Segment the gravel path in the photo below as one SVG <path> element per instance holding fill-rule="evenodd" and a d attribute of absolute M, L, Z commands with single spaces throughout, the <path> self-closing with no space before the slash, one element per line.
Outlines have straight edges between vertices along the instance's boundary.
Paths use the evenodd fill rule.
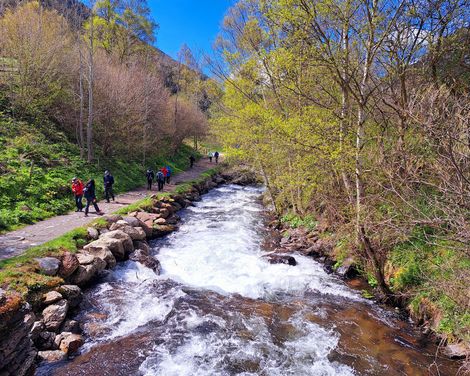
<path fill-rule="evenodd" d="M 84 213 L 71 212 L 67 214 L 54 217 L 48 219 L 5 234 L 0 236 L 0 259 L 6 259 L 20 254 L 29 248 L 44 243 L 60 236 L 78 227 L 83 226 L 91 222 L 98 217 L 94 211 L 92 206 L 88 217 L 84 217 Z M 144 198 L 151 193 L 144 188 L 146 187 L 142 187 L 116 196 L 116 201 L 108 203 L 103 200 L 98 203 L 100 209 L 106 214 L 112 213 L 128 205 Z M 211 163 L 205 158 L 196 163 L 192 169 L 180 173 L 174 176 L 171 184 L 166 184 L 164 188 L 164 192 L 170 192 L 174 190 L 178 184 L 197 179 L 201 173 L 211 168 L 215 167 L 215 163 Z M 157 192 L 156 183 L 151 192 L 152 194 Z M 73 196 L 69 198 L 73 201 Z"/>

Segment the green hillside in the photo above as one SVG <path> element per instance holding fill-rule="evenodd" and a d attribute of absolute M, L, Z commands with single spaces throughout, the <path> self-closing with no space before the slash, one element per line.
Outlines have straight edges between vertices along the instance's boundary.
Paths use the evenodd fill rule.
<path fill-rule="evenodd" d="M 70 181 L 75 175 L 84 180 L 91 177 L 97 180 L 98 195 L 102 194 L 101 178 L 105 169 L 111 170 L 116 180 L 116 192 L 123 192 L 144 184 L 144 172 L 147 166 L 143 167 L 140 161 L 121 157 L 106 159 L 98 154 L 95 163 L 89 164 L 81 158 L 79 148 L 49 120 L 19 120 L 12 116 L 4 104 L 0 109 L 0 231 L 10 230 L 22 225 L 31 223 L 58 214 L 64 213 L 72 209 L 74 205 L 70 188 Z M 184 168 L 192 149 L 183 145 L 176 154 L 168 157 L 169 164 L 177 171 Z M 161 156 L 153 158 L 149 165 L 155 167 L 167 162 L 166 153 L 162 151 Z"/>

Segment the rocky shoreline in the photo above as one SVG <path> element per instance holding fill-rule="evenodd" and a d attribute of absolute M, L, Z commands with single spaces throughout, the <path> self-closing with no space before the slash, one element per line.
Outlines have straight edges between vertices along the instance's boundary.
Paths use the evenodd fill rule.
<path fill-rule="evenodd" d="M 266 250 L 270 252 L 266 256 L 270 262 L 283 263 L 291 265 L 296 265 L 295 257 L 289 255 L 293 253 L 299 253 L 305 256 L 311 257 L 323 265 L 324 270 L 329 274 L 334 273 L 347 282 L 354 281 L 363 287 L 367 287 L 368 298 L 373 298 L 377 303 L 392 307 L 383 298 L 378 290 L 374 290 L 368 286 L 367 282 L 357 269 L 355 260 L 351 258 L 342 259 L 340 263 L 334 252 L 334 242 L 321 236 L 327 229 L 319 226 L 311 231 L 303 227 L 293 228 L 282 222 L 280 218 L 270 213 L 266 219 L 270 234 L 269 239 L 265 245 Z M 404 303 L 401 307 L 394 307 L 403 319 L 411 318 L 414 323 L 428 339 L 442 346 L 443 339 L 432 331 L 432 320 L 424 312 L 422 316 L 415 316 Z M 447 357 L 453 359 L 467 359 L 470 355 L 470 347 L 464 341 L 445 345 L 441 351 Z"/>
<path fill-rule="evenodd" d="M 65 251 L 58 257 L 45 257 L 36 259 L 40 273 L 49 276 L 59 277 L 63 282 L 47 291 L 42 291 L 29 301 L 24 301 L 17 295 L 0 290 L 0 376 L 20 376 L 33 374 L 37 362 L 46 361 L 51 362 L 63 360 L 77 352 L 84 342 L 81 323 L 71 319 L 78 312 L 82 298 L 82 288 L 92 285 L 105 273 L 116 266 L 118 262 L 129 260 L 143 264 L 158 274 L 160 270 L 159 261 L 150 255 L 150 247 L 148 241 L 164 236 L 176 230 L 180 219 L 177 212 L 199 200 L 201 195 L 222 184 L 231 183 L 246 185 L 256 183 L 251 176 L 238 172 L 216 173 L 200 182 L 194 184 L 183 194 L 176 193 L 161 197 L 157 195 L 151 196 L 152 204 L 125 216 L 113 215 L 104 216 L 105 225 L 100 222 L 87 229 L 88 243 L 76 253 Z"/>

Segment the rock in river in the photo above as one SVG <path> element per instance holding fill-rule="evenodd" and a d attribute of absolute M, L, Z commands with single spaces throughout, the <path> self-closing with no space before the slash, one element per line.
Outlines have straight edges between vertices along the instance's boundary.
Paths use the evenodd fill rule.
<path fill-rule="evenodd" d="M 271 254 L 263 257 L 266 257 L 269 263 L 274 264 L 285 264 L 293 266 L 297 265 L 297 263 L 294 257 L 286 255 L 283 255 Z"/>

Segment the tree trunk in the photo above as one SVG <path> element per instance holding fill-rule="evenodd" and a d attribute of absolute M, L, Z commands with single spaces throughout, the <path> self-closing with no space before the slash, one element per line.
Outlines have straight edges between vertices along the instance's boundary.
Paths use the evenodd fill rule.
<path fill-rule="evenodd" d="M 82 51 L 79 45 L 79 92 L 80 102 L 79 107 L 80 105 L 79 112 L 79 122 L 78 127 L 79 135 L 80 155 L 83 159 L 85 152 L 84 129 L 83 130 L 84 107 L 84 100 L 83 77 L 83 62 Z"/>
<path fill-rule="evenodd" d="M 92 162 L 94 154 L 93 151 L 93 93 L 94 71 L 94 22 L 93 18 L 94 14 L 91 14 L 90 31 L 89 59 L 88 96 L 88 112 L 87 135 L 87 160 L 89 163 Z"/>

